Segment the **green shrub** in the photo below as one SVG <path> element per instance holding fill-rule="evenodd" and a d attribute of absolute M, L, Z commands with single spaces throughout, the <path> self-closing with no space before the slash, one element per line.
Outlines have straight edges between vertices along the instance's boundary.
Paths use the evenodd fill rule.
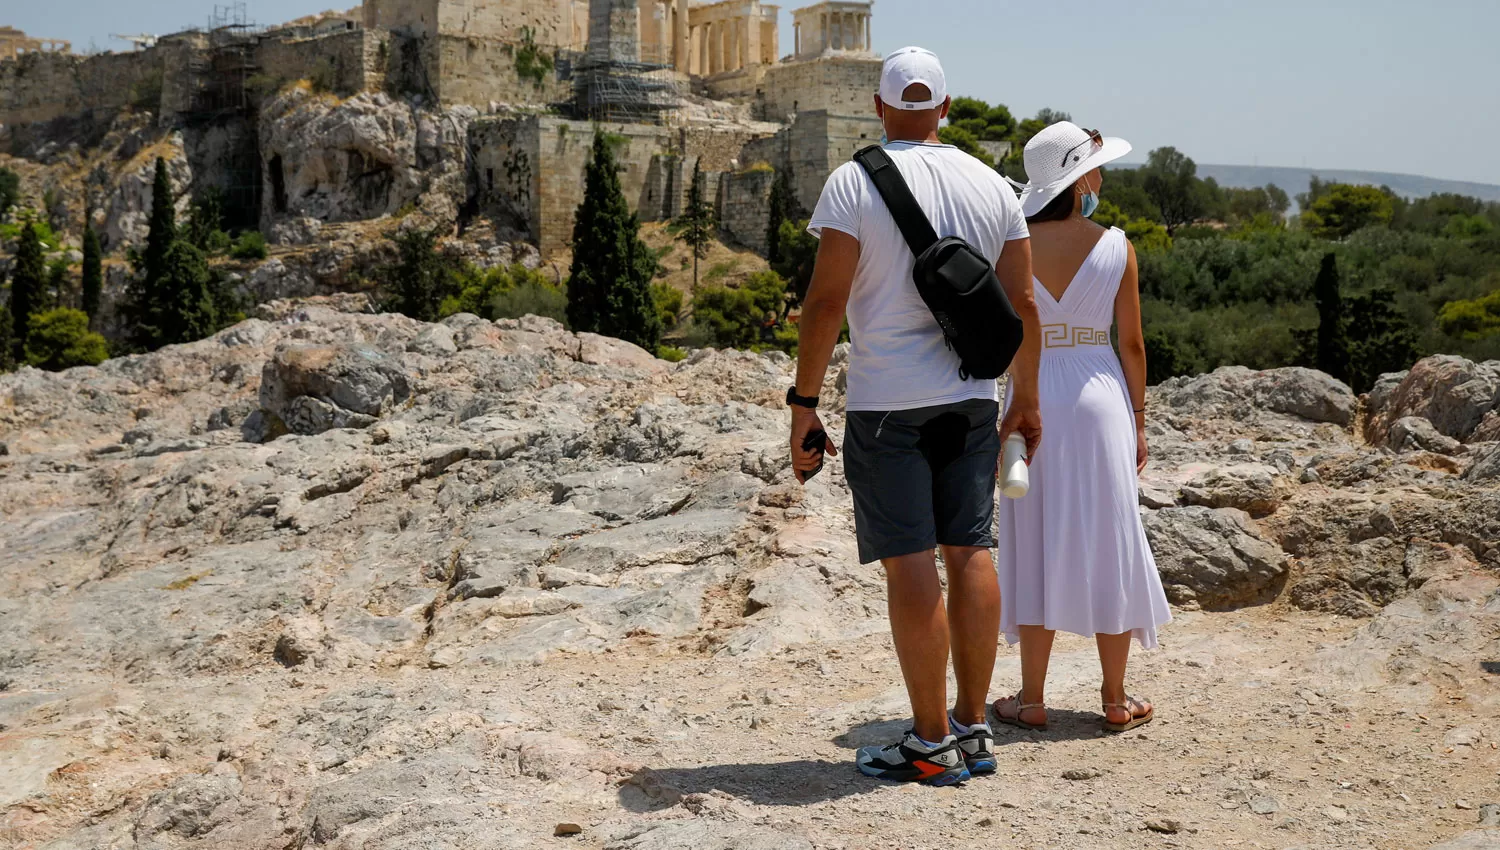
<path fill-rule="evenodd" d="M 706 331 L 713 344 L 723 348 L 754 350 L 765 348 L 787 349 L 788 339 L 777 335 L 777 330 L 786 306 L 786 282 L 774 272 L 766 271 L 750 275 L 740 287 L 705 286 L 694 296 L 692 321 Z M 794 335 L 789 343 L 795 347 Z"/>
<path fill-rule="evenodd" d="M 49 223 L 36 215 L 33 211 L 24 209 L 16 216 L 17 220 L 6 224 L 0 224 L 0 240 L 9 243 L 17 242 L 26 225 L 30 223 L 35 238 L 45 253 L 58 251 L 62 242 Z"/>
<path fill-rule="evenodd" d="M 568 303 L 566 291 L 551 284 L 538 276 L 529 276 L 509 289 L 496 295 L 491 303 L 491 311 L 494 319 L 517 318 L 528 315 L 535 315 L 553 319 L 567 326 L 567 309 Z"/>
<path fill-rule="evenodd" d="M 84 312 L 66 308 L 59 308 L 32 315 L 25 347 L 26 361 L 34 367 L 55 371 L 83 365 L 96 365 L 108 358 L 107 343 L 102 336 L 89 330 L 89 318 Z"/>
<path fill-rule="evenodd" d="M 661 317 L 662 326 L 667 329 L 676 328 L 683 305 L 683 295 L 681 291 L 665 283 L 657 283 L 652 285 L 652 295 Z"/>
<path fill-rule="evenodd" d="M 8 168 L 0 168 L 0 224 L 8 220 L 10 208 L 18 203 L 20 199 L 20 177 L 16 172 Z"/>
<path fill-rule="evenodd" d="M 383 268 L 378 276 L 384 283 L 383 309 L 423 321 L 432 322 L 440 318 L 449 299 L 460 294 L 463 283 L 461 278 L 466 269 L 458 262 L 437 250 L 437 235 L 435 231 L 411 230 L 391 237 L 396 246 L 397 262 Z"/>
<path fill-rule="evenodd" d="M 656 355 L 658 358 L 673 363 L 680 362 L 686 358 L 687 353 L 684 349 L 671 346 L 663 345 L 658 347 Z"/>
<path fill-rule="evenodd" d="M 515 67 L 518 77 L 523 80 L 528 80 L 539 87 L 554 69 L 555 63 L 553 58 L 537 47 L 534 38 L 534 31 L 529 27 L 522 26 L 521 31 L 521 44 L 515 49 Z"/>
<path fill-rule="evenodd" d="M 241 234 L 230 249 L 230 256 L 236 259 L 245 260 L 258 260 L 265 259 L 268 255 L 268 248 L 264 237 L 259 231 L 248 231 Z"/>
<path fill-rule="evenodd" d="M 540 272 L 528 269 L 518 263 L 506 268 L 495 268 L 482 272 L 471 266 L 456 272 L 458 292 L 444 299 L 437 313 L 443 317 L 461 313 L 469 313 L 491 320 L 536 315 L 552 318 L 567 326 L 566 306 L 567 300 L 566 290 L 553 284 Z"/>

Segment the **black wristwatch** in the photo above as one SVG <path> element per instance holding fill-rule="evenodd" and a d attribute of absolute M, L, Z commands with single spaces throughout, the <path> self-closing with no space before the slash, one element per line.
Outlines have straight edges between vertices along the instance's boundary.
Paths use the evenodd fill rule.
<path fill-rule="evenodd" d="M 796 386 L 788 387 L 786 398 L 787 405 L 793 405 L 815 410 L 818 406 L 819 400 L 817 396 L 809 397 L 801 396 L 796 393 Z"/>

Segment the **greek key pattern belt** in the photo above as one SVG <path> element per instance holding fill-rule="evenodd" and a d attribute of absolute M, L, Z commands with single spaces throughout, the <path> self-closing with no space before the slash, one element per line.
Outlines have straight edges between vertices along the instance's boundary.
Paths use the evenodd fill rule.
<path fill-rule="evenodd" d="M 1109 329 L 1073 326 L 1063 323 L 1041 325 L 1043 348 L 1072 348 L 1080 346 L 1090 346 L 1109 345 Z"/>

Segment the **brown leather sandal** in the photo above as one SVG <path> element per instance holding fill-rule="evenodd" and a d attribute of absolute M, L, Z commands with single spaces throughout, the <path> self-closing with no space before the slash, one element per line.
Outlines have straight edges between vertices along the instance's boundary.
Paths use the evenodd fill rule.
<path fill-rule="evenodd" d="M 1125 702 L 1119 703 L 1103 703 L 1105 719 L 1103 725 L 1106 732 L 1119 733 L 1128 731 L 1151 722 L 1154 718 L 1154 703 L 1146 714 L 1137 716 L 1136 709 L 1145 707 L 1149 701 L 1143 701 L 1137 698 L 1127 695 Z M 1112 723 L 1107 720 L 1109 708 L 1120 708 L 1126 711 L 1130 716 L 1130 720 L 1124 723 Z"/>
<path fill-rule="evenodd" d="M 995 701 L 991 706 L 992 712 L 996 721 L 1003 724 L 1033 731 L 1040 731 L 1048 729 L 1048 723 L 1034 724 L 1028 723 L 1021 719 L 1020 715 L 1029 709 L 1046 709 L 1045 703 L 1025 704 L 1021 702 L 1021 696 L 1018 691 L 1015 695 Z M 1016 717 L 1008 718 L 1002 715 L 999 707 L 1001 703 L 1007 700 L 1015 702 L 1018 706 Z"/>

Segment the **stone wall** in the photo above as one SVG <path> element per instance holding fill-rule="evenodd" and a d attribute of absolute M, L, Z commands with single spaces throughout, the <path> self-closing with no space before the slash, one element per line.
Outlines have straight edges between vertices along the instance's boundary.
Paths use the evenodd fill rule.
<path fill-rule="evenodd" d="M 23 54 L 16 59 L 0 62 L 0 125 L 8 126 L 77 115 L 96 110 L 116 110 L 130 104 L 133 91 L 142 97 L 159 90 L 167 48 L 163 46 L 144 51 L 83 56 L 43 52 Z M 154 108 L 159 104 L 154 96 L 147 105 Z"/>
<path fill-rule="evenodd" d="M 750 102 L 753 114 L 758 120 L 787 122 L 795 112 L 822 111 L 847 115 L 873 115 L 873 99 L 879 85 L 881 60 L 866 57 L 831 55 L 812 60 L 750 67 L 740 72 L 711 78 L 702 82 L 703 92 L 714 99 Z"/>
<path fill-rule="evenodd" d="M 620 164 L 622 188 L 633 210 L 659 203 L 648 180 L 655 156 L 669 146 L 670 130 L 656 125 L 592 124 L 537 114 L 518 118 L 478 122 L 472 132 L 482 208 L 534 239 L 545 258 L 569 247 L 575 211 L 583 197 L 584 175 L 596 129 L 617 138 L 614 154 Z"/>
<path fill-rule="evenodd" d="M 765 161 L 779 169 L 789 169 L 795 197 L 805 216 L 815 207 L 827 178 L 837 167 L 850 160 L 855 152 L 868 145 L 878 143 L 881 136 L 881 124 L 873 117 L 842 116 L 819 111 L 798 113 L 794 123 L 772 137 L 755 141 L 747 145 L 742 156 L 748 162 Z"/>
<path fill-rule="evenodd" d="M 874 97 L 878 90 L 882 63 L 879 59 L 835 55 L 808 62 L 784 63 L 768 67 L 763 84 L 763 120 L 784 121 L 792 114 L 807 111 L 825 111 L 833 114 L 874 117 Z"/>
<path fill-rule="evenodd" d="M 528 48 L 494 38 L 441 35 L 435 39 L 435 71 L 428 73 L 434 89 L 444 103 L 484 106 L 492 102 L 507 104 L 549 104 L 567 100 L 571 95 L 571 83 L 560 78 L 552 49 L 540 47 Z M 537 67 L 540 78 L 521 76 L 518 50 L 535 49 L 544 62 Z"/>
<path fill-rule="evenodd" d="M 385 29 L 413 36 L 434 34 L 438 27 L 438 0 L 365 0 L 363 5 L 364 25 L 367 29 Z"/>
<path fill-rule="evenodd" d="M 774 169 L 767 167 L 757 167 L 725 174 L 720 180 L 718 205 L 720 230 L 729 240 L 749 248 L 764 256 L 769 250 L 766 234 L 770 213 L 770 193 L 777 174 Z"/>
<path fill-rule="evenodd" d="M 26 54 L 15 60 L 0 62 L 0 125 L 17 125 L 133 106 L 153 110 L 168 119 L 192 109 L 194 98 L 202 82 L 193 69 L 208 52 L 207 38 L 196 33 L 165 39 L 149 50 L 81 56 L 49 53 Z M 346 96 L 365 89 L 383 89 L 389 52 L 387 32 L 367 30 L 344 30 L 310 39 L 265 38 L 257 44 L 254 56 L 257 73 L 285 81 L 319 77 L 328 80 L 335 91 Z"/>
<path fill-rule="evenodd" d="M 256 52 L 256 62 L 262 73 L 285 81 L 316 79 L 327 81 L 335 93 L 346 96 L 365 90 L 382 90 L 384 86 L 390 54 L 389 34 L 384 31 L 362 29 L 341 31 L 318 37 L 302 39 L 269 39 L 261 42 Z"/>
<path fill-rule="evenodd" d="M 477 121 L 471 131 L 481 207 L 504 223 L 531 236 L 545 257 L 569 246 L 576 209 L 583 196 L 584 173 L 590 157 L 595 127 L 615 138 L 615 155 L 621 166 L 621 185 L 631 207 L 645 220 L 663 220 L 681 214 L 694 167 L 701 168 L 712 201 L 720 195 L 720 174 L 738 167 L 745 144 L 764 135 L 751 129 L 698 127 L 675 129 L 657 125 L 602 123 L 598 125 L 541 115 L 528 115 Z"/>

